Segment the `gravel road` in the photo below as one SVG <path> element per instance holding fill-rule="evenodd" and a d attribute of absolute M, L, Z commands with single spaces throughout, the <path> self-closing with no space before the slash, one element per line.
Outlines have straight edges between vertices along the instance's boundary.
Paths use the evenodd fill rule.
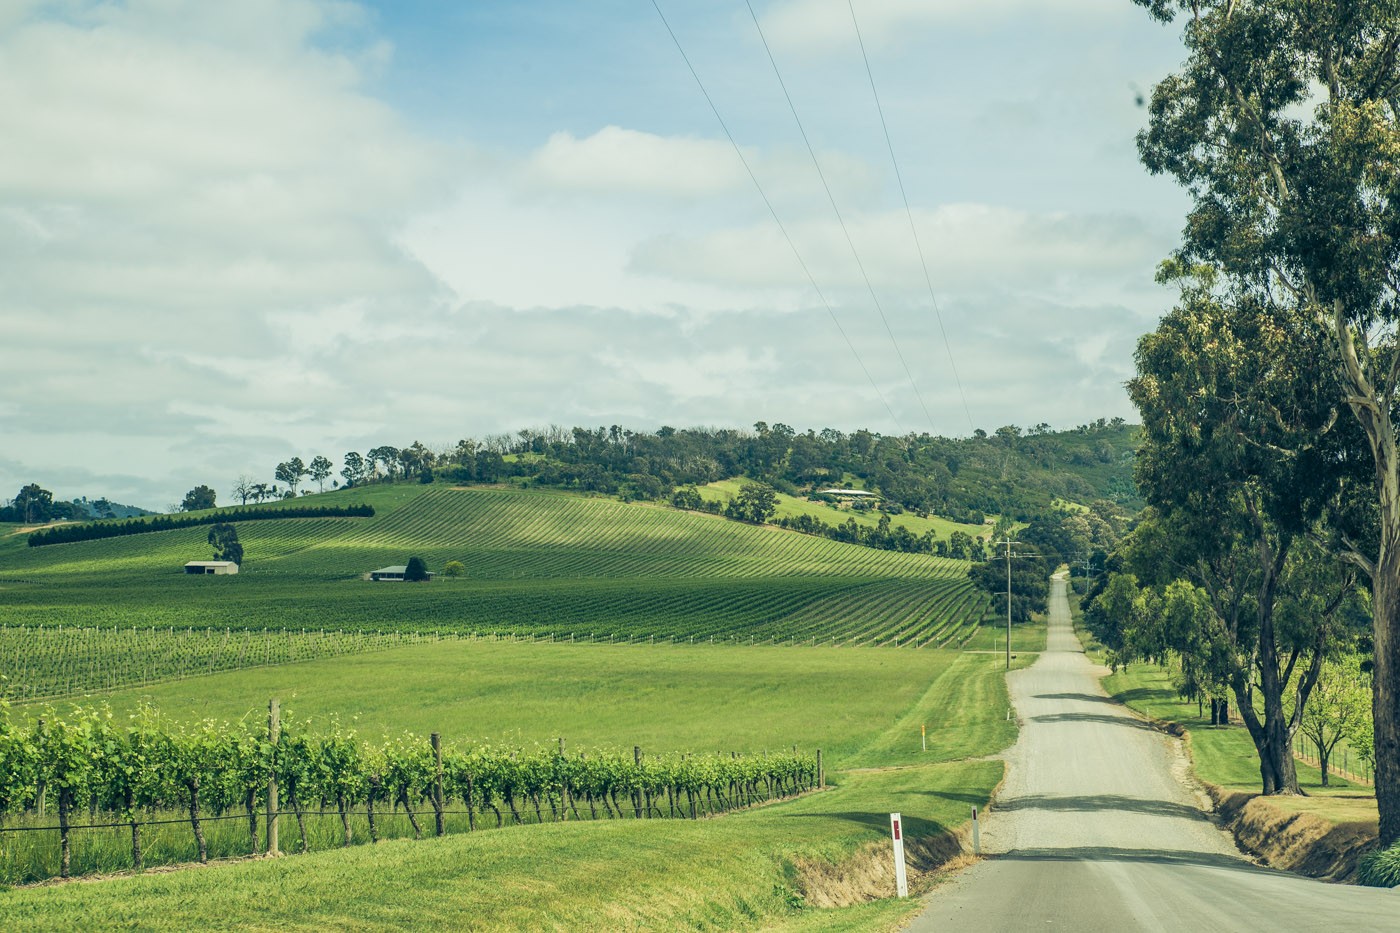
<path fill-rule="evenodd" d="M 1255 866 L 1237 851 L 1232 839 L 1203 815 L 1204 797 L 1186 786 L 1186 765 L 1176 744 L 1103 695 L 1097 673 L 1072 632 L 1063 579 L 1052 585 L 1048 650 L 1030 668 L 1009 674 L 1010 693 L 1023 726 L 1018 742 L 1008 753 L 1009 775 L 995 810 L 982 818 L 982 852 L 992 855 L 932 892 L 926 909 L 908 928 L 913 931 L 1007 931 L 1060 929 L 1078 931 L 1400 931 L 1400 892 L 1327 884 Z"/>

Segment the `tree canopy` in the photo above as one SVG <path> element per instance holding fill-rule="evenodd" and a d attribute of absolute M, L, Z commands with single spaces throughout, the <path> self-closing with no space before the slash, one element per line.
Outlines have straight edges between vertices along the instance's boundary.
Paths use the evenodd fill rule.
<path fill-rule="evenodd" d="M 216 494 L 212 488 L 206 485 L 200 485 L 187 492 L 181 504 L 181 511 L 195 511 L 215 508 Z"/>
<path fill-rule="evenodd" d="M 241 564 L 243 559 L 243 548 L 238 538 L 236 527 L 228 523 L 220 523 L 212 525 L 208 534 L 208 542 L 214 548 L 214 560 L 223 560 Z"/>
<path fill-rule="evenodd" d="M 1349 513 L 1372 522 L 1370 536 L 1336 535 L 1343 556 L 1370 578 L 1373 612 L 1375 750 L 1381 845 L 1400 841 L 1400 455 L 1396 421 L 1400 368 L 1395 325 L 1400 316 L 1400 128 L 1399 17 L 1391 0 L 1135 0 L 1162 23 L 1182 20 L 1187 60 L 1153 88 L 1148 127 L 1137 140 L 1148 171 L 1175 176 L 1193 199 L 1176 260 L 1182 267 L 1209 266 L 1229 293 L 1282 309 L 1298 321 L 1297 331 L 1315 328 L 1329 336 L 1325 352 L 1313 357 L 1310 365 L 1336 383 L 1335 405 L 1349 410 L 1364 441 L 1339 453 L 1345 462 L 1368 461 L 1368 498 Z"/>

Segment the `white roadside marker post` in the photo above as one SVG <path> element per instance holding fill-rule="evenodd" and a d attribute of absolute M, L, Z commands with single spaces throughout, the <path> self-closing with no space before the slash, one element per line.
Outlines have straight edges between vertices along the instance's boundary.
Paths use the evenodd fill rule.
<path fill-rule="evenodd" d="M 977 806 L 971 807 L 973 855 L 980 856 L 980 831 Z"/>
<path fill-rule="evenodd" d="M 902 819 L 900 813 L 890 813 L 892 834 L 897 893 L 898 897 L 903 898 L 908 896 L 908 892 L 902 828 Z"/>
<path fill-rule="evenodd" d="M 922 751 L 927 752 L 926 729 L 926 724 L 921 724 L 921 731 Z"/>

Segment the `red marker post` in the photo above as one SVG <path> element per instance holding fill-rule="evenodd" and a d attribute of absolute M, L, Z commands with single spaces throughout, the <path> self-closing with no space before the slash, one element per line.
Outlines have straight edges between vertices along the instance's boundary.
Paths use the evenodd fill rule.
<path fill-rule="evenodd" d="M 900 813 L 890 813 L 897 892 L 897 896 L 901 898 L 907 897 L 908 893 L 902 826 L 902 818 Z"/>

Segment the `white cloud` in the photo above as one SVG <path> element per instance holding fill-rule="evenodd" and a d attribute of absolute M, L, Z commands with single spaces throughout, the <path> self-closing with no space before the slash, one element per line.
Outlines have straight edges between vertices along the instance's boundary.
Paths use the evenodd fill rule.
<path fill-rule="evenodd" d="M 1127 4 L 1116 0 L 858 0 L 855 5 L 862 37 L 868 48 L 898 42 L 906 42 L 919 32 L 951 24 L 980 25 L 984 28 L 1013 17 L 1044 16 L 1059 18 L 1121 14 Z M 856 42 L 850 7 L 846 0 L 783 0 L 760 17 L 766 35 L 773 44 L 793 48 L 809 48 L 814 51 Z"/>
<path fill-rule="evenodd" d="M 94 8 L 79 21 L 24 24 L 0 37 L 0 138 L 0 201 L 9 223 L 0 222 L 0 237 L 24 242 L 23 255 L 0 259 L 11 302 L 21 295 L 44 305 L 26 310 L 52 313 L 96 305 L 125 315 L 115 327 L 160 329 L 161 314 L 214 313 L 236 316 L 261 307 L 313 308 L 369 293 L 389 295 L 424 287 L 428 277 L 400 254 L 384 230 L 433 197 L 443 176 L 441 154 L 405 133 L 391 110 L 361 92 L 355 63 L 304 46 L 306 35 L 340 8 L 304 2 L 223 5 L 154 1 Z"/>
<path fill-rule="evenodd" d="M 1075 215 L 1059 212 L 1040 213 L 982 204 L 954 204 L 913 213 L 936 293 L 1017 290 L 1074 297 L 1076 301 L 1101 300 L 1105 291 L 1117 297 L 1134 282 L 1147 280 L 1171 239 L 1129 215 Z M 718 286 L 758 288 L 799 287 L 807 282 L 791 250 L 771 223 L 698 236 L 663 236 L 642 243 L 632 255 L 630 267 L 635 272 Z M 848 229 L 876 292 L 912 293 L 927 290 L 906 212 L 899 210 L 848 216 Z M 864 290 L 864 279 L 836 220 L 818 220 L 788 226 L 794 240 L 821 288 Z"/>
<path fill-rule="evenodd" d="M 525 167 L 525 182 L 550 188 L 594 192 L 636 192 L 696 197 L 720 193 L 748 183 L 742 165 L 728 141 L 691 138 L 665 137 L 609 125 L 590 136 L 580 139 L 567 132 L 555 133 L 531 158 Z"/>

